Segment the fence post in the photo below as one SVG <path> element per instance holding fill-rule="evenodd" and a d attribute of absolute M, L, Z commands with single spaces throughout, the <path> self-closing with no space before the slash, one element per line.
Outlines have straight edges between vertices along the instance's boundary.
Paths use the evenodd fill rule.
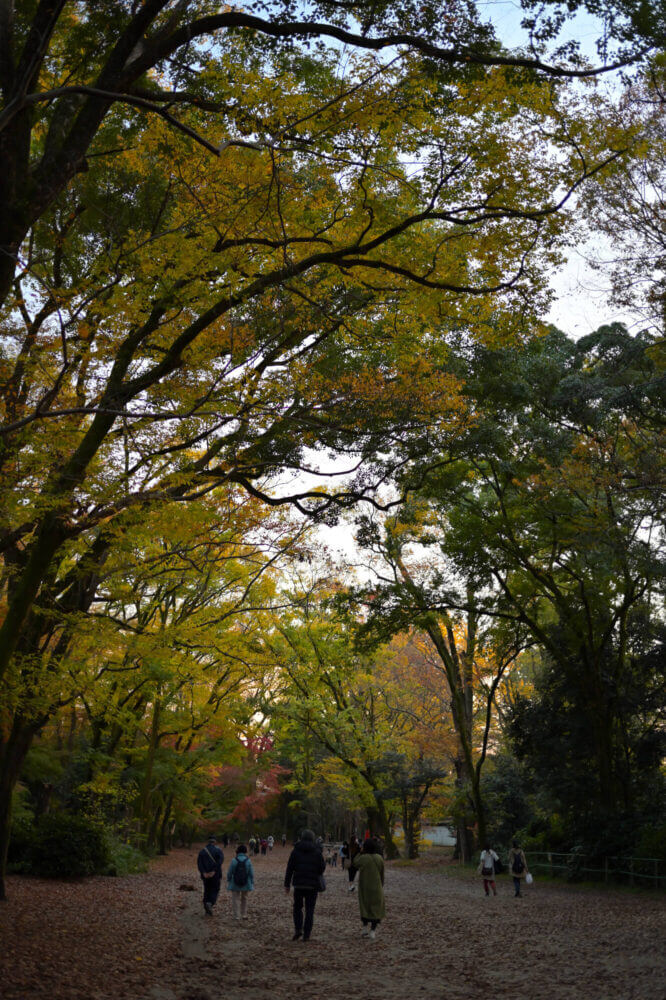
<path fill-rule="evenodd" d="M 549 873 L 551 880 L 553 877 L 552 856 L 552 852 L 548 852 L 549 869 Z"/>

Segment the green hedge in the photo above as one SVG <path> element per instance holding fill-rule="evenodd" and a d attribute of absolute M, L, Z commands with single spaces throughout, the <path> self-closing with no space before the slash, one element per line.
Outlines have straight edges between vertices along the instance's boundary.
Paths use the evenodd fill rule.
<path fill-rule="evenodd" d="M 129 874 L 146 871 L 148 866 L 148 860 L 145 854 L 130 845 L 119 840 L 112 836 L 107 836 L 107 843 L 109 861 L 103 874 L 114 876 L 123 876 Z"/>
<path fill-rule="evenodd" d="M 34 831 L 28 851 L 28 859 L 31 873 L 53 878 L 101 874 L 108 870 L 111 859 L 108 841 L 102 826 L 86 817 L 57 814 L 48 814 L 41 818 Z"/>
<path fill-rule="evenodd" d="M 148 859 L 141 851 L 124 842 L 98 822 L 87 817 L 58 814 L 47 814 L 36 825 L 23 818 L 13 823 L 8 858 L 8 870 L 15 874 L 31 874 L 54 878 L 90 875 L 121 876 L 148 870 Z"/>

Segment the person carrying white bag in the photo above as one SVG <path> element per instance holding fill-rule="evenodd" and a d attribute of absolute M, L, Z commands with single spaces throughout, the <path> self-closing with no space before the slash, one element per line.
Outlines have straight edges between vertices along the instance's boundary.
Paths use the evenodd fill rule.
<path fill-rule="evenodd" d="M 532 880 L 532 876 L 529 872 L 525 855 L 523 851 L 520 847 L 518 841 L 514 839 L 508 857 L 508 867 L 513 879 L 515 897 L 521 897 L 521 880 L 524 878 L 527 884 L 531 884 Z"/>

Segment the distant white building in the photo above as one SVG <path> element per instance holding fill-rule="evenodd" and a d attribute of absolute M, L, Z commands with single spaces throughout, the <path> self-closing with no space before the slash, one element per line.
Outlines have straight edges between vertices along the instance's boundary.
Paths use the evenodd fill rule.
<path fill-rule="evenodd" d="M 430 826 L 423 826 L 421 833 L 422 839 L 438 846 L 455 846 L 456 842 L 456 836 L 451 827 L 443 823 Z"/>
<path fill-rule="evenodd" d="M 444 846 L 455 846 L 456 842 L 456 838 L 455 831 L 446 822 L 421 827 L 421 841 L 426 842 L 431 845 Z M 399 841 L 404 840 L 404 835 L 402 825 L 397 823 L 394 832 L 394 838 Z"/>

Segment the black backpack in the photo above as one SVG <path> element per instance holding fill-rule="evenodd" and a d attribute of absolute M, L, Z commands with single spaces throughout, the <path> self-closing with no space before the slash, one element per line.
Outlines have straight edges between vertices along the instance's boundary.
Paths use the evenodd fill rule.
<path fill-rule="evenodd" d="M 524 864 L 521 856 L 522 855 L 518 854 L 514 856 L 512 863 L 512 872 L 516 874 L 521 874 L 524 870 Z"/>
<path fill-rule="evenodd" d="M 242 860 L 236 859 L 236 865 L 233 876 L 233 881 L 236 886 L 242 887 L 246 885 L 248 881 L 248 860 L 246 859 Z"/>

